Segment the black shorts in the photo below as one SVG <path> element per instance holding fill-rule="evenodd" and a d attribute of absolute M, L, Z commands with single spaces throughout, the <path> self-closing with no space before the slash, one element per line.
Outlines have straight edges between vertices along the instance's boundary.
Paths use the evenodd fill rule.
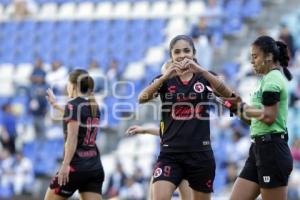
<path fill-rule="evenodd" d="M 102 194 L 102 186 L 104 179 L 104 172 L 102 168 L 101 169 L 92 171 L 86 171 L 70 172 L 69 177 L 69 181 L 66 185 L 62 186 L 61 187 L 58 183 L 58 176 L 53 177 L 49 187 L 54 190 L 55 194 L 65 197 L 69 197 L 73 195 L 73 193 L 77 190 L 79 190 L 80 194 L 82 192 L 92 192 Z"/>
<path fill-rule="evenodd" d="M 165 152 L 161 152 L 158 158 L 156 165 L 154 169 L 153 178 L 153 182 L 163 180 L 171 182 L 177 187 L 184 178 L 189 182 L 190 187 L 195 190 L 201 192 L 209 193 L 213 192 L 213 184 L 215 176 L 215 162 L 212 150 L 209 151 L 193 152 L 179 153 Z"/>
<path fill-rule="evenodd" d="M 249 152 L 249 156 L 246 161 L 245 165 L 240 174 L 239 177 L 255 182 L 262 188 L 273 188 L 283 186 L 287 186 L 288 182 L 288 179 L 293 167 L 293 161 L 290 150 L 287 143 L 284 139 L 276 138 L 270 141 L 260 141 L 252 142 Z"/>

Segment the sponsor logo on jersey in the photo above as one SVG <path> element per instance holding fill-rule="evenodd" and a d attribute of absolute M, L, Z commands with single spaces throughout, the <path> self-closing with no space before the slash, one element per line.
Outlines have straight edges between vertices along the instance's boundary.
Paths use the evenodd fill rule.
<path fill-rule="evenodd" d="M 175 93 L 176 91 L 176 86 L 174 85 L 172 85 L 168 87 L 168 92 L 171 93 Z"/>
<path fill-rule="evenodd" d="M 212 180 L 210 178 L 206 183 L 206 185 L 208 188 L 212 188 Z"/>
<path fill-rule="evenodd" d="M 158 168 L 155 169 L 153 176 L 155 178 L 159 177 L 162 173 L 162 169 L 158 167 Z"/>
<path fill-rule="evenodd" d="M 202 93 L 203 92 L 205 88 L 203 84 L 199 82 L 197 82 L 193 85 L 195 86 L 193 87 L 195 92 L 198 93 Z"/>
<path fill-rule="evenodd" d="M 73 110 L 74 108 L 75 107 L 71 104 L 68 104 L 68 108 L 69 110 Z"/>

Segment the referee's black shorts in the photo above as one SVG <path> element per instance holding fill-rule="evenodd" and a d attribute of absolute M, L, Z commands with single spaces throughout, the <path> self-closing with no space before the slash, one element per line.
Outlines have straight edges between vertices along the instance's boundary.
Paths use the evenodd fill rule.
<path fill-rule="evenodd" d="M 287 143 L 287 139 L 285 135 L 273 135 L 272 137 L 268 137 L 268 139 L 257 138 L 252 140 L 252 143 L 249 152 L 249 156 L 246 161 L 245 165 L 240 174 L 239 177 L 255 182 L 262 188 L 273 188 L 283 186 L 287 186 L 288 182 L 288 179 L 293 167 L 293 161 L 290 150 Z"/>
<path fill-rule="evenodd" d="M 92 171 L 80 171 L 70 172 L 69 175 L 69 181 L 66 185 L 62 186 L 61 187 L 58 183 L 58 176 L 53 177 L 49 187 L 54 190 L 55 194 L 59 195 L 66 198 L 71 197 L 76 190 L 79 190 L 79 193 L 84 192 L 92 192 L 102 194 L 102 186 L 104 179 L 104 172 L 102 168 L 101 169 Z"/>

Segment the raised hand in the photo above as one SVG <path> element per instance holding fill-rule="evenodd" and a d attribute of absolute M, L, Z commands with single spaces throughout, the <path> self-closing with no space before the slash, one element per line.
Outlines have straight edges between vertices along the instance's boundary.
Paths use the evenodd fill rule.
<path fill-rule="evenodd" d="M 186 69 L 187 68 L 191 71 L 189 72 L 196 73 L 202 73 L 207 71 L 207 70 L 192 59 L 189 59 L 187 58 L 185 63 L 183 64 L 185 64 L 184 68 Z"/>
<path fill-rule="evenodd" d="M 63 114 L 64 112 L 64 108 L 58 105 L 56 101 L 56 98 L 52 90 L 53 89 L 48 88 L 46 92 L 47 93 L 46 98 L 47 99 L 49 103 L 52 107 L 53 108 L 59 111 Z"/>
<path fill-rule="evenodd" d="M 163 73 L 163 77 L 166 77 L 164 78 L 169 79 L 177 75 L 176 65 L 175 67 L 174 63 L 168 63 L 164 72 Z"/>
<path fill-rule="evenodd" d="M 171 59 L 169 60 L 163 64 L 161 71 L 162 74 L 164 74 L 168 68 L 170 68 L 173 64 Z"/>
<path fill-rule="evenodd" d="M 132 125 L 134 126 L 131 126 L 127 129 L 126 134 L 130 135 L 143 134 L 144 134 L 145 130 L 143 127 L 136 125 Z"/>
<path fill-rule="evenodd" d="M 47 93 L 46 98 L 48 101 L 50 105 L 54 107 L 55 104 L 56 106 L 56 98 L 54 94 L 52 89 L 48 88 L 46 92 Z"/>
<path fill-rule="evenodd" d="M 183 60 L 179 62 L 180 61 L 174 61 L 174 65 L 176 69 L 177 74 L 180 75 L 184 75 L 184 74 L 189 72 L 190 71 L 187 65 L 185 64 L 189 61 L 187 60 L 189 59 L 185 58 Z"/>

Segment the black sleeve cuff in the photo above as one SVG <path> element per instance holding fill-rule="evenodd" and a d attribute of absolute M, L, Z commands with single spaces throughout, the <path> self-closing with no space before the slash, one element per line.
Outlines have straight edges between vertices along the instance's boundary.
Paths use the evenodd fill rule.
<path fill-rule="evenodd" d="M 280 101 L 280 93 L 278 92 L 273 92 L 265 91 L 267 92 L 263 92 L 262 97 L 262 104 L 267 106 L 271 106 L 275 104 Z"/>

